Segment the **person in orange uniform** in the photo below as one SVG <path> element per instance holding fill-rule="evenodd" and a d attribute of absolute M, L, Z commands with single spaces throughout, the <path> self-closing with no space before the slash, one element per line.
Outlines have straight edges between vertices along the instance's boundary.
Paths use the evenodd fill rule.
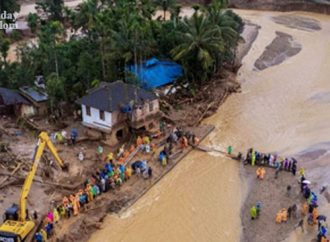
<path fill-rule="evenodd" d="M 318 211 L 317 207 L 316 209 L 315 207 L 312 212 L 313 222 L 313 223 L 315 226 L 318 222 L 317 218 L 319 214 Z"/>
<path fill-rule="evenodd" d="M 126 150 L 123 155 L 124 160 L 126 160 L 127 159 L 129 155 L 129 151 L 127 150 Z"/>
<path fill-rule="evenodd" d="M 141 146 L 143 143 L 143 141 L 141 137 L 139 135 L 136 141 L 136 143 L 137 147 Z"/>
<path fill-rule="evenodd" d="M 183 149 L 188 147 L 188 140 L 184 135 L 181 140 L 181 148 Z"/>
<path fill-rule="evenodd" d="M 304 202 L 302 206 L 302 216 L 306 216 L 308 212 L 308 206 L 307 202 Z"/>
<path fill-rule="evenodd" d="M 127 181 L 131 176 L 132 174 L 132 168 L 130 167 L 126 167 L 125 172 L 125 177 Z"/>
<path fill-rule="evenodd" d="M 63 206 L 66 207 L 68 205 L 69 201 L 69 199 L 65 196 L 64 195 L 63 202 Z"/>

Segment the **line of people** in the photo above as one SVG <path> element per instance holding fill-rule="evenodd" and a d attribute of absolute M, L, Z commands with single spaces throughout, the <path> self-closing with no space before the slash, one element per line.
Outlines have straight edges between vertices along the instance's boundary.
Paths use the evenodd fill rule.
<path fill-rule="evenodd" d="M 306 180 L 304 171 L 301 175 L 300 183 L 301 187 L 301 192 L 306 200 L 306 201 L 303 205 L 303 215 L 307 215 L 307 221 L 310 226 L 318 225 L 318 231 L 317 238 L 318 242 L 328 242 L 327 237 L 327 231 L 326 216 L 322 215 L 319 214 L 318 207 L 319 207 L 318 202 L 318 197 L 315 192 L 314 192 L 310 189 L 309 185 L 311 182 L 307 180 Z"/>
<path fill-rule="evenodd" d="M 62 201 L 58 204 L 53 204 L 51 209 L 43 221 L 41 229 L 35 234 L 35 240 L 38 242 L 43 242 L 53 235 L 54 224 L 58 223 L 59 220 L 64 218 L 68 219 L 72 216 L 77 216 L 84 208 L 88 203 L 92 202 L 95 198 L 103 193 L 113 190 L 119 187 L 133 175 L 139 173 L 139 169 L 136 169 L 136 161 L 131 165 L 125 165 L 125 161 L 131 153 L 135 150 L 135 146 L 133 145 L 126 151 L 120 149 L 117 155 L 117 159 L 114 161 L 114 155 L 110 152 L 106 158 L 103 167 L 93 172 L 91 176 L 86 179 L 83 186 L 77 193 L 73 193 L 67 196 L 64 196 Z M 151 144 L 150 138 L 143 137 L 145 138 L 137 137 L 136 143 L 139 151 L 145 151 L 148 146 L 154 150 L 155 148 L 154 144 Z M 146 166 L 148 178 L 152 176 L 152 167 Z"/>
<path fill-rule="evenodd" d="M 277 171 L 276 175 L 278 175 L 279 171 L 283 170 L 285 171 L 292 172 L 293 175 L 296 175 L 297 171 L 297 165 L 298 161 L 295 158 L 291 157 L 292 158 L 281 157 L 276 154 L 266 153 L 262 153 L 252 148 L 249 148 L 246 155 L 245 158 L 241 152 L 239 152 L 236 158 L 241 161 L 242 161 L 244 165 L 248 164 L 253 166 L 257 165 L 258 166 L 267 166 L 275 168 Z M 227 152 L 230 156 L 232 153 L 232 146 L 227 147 Z"/>

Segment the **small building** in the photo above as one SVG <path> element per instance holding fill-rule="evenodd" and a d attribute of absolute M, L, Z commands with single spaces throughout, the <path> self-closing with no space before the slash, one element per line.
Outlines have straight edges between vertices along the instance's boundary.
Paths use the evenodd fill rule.
<path fill-rule="evenodd" d="M 117 81 L 112 83 L 101 83 L 99 87 L 91 90 L 87 94 L 76 102 L 81 105 L 82 113 L 82 124 L 87 127 L 92 128 L 105 133 L 110 145 L 114 145 L 126 137 L 133 130 L 143 130 L 152 132 L 159 129 L 159 120 L 161 116 L 159 109 L 159 101 L 157 96 L 152 92 L 147 91 L 136 86 L 135 85 L 127 84 L 121 81 Z"/>
<path fill-rule="evenodd" d="M 7 115 L 14 114 L 18 116 L 23 116 L 28 117 L 33 116 L 35 111 L 32 104 L 25 98 L 17 92 L 16 91 L 5 88 L 0 88 L 0 114 L 3 115 Z"/>
<path fill-rule="evenodd" d="M 146 89 L 152 89 L 161 87 L 172 83 L 176 80 L 183 75 L 183 69 L 180 65 L 175 62 L 166 60 L 159 60 L 155 58 L 152 58 L 137 66 L 133 65 L 130 65 L 127 67 L 128 71 L 135 75 L 139 82 L 142 87 Z"/>
<path fill-rule="evenodd" d="M 29 86 L 25 86 L 20 88 L 19 87 L 20 94 L 30 101 L 34 107 L 35 109 L 35 114 L 38 115 L 47 115 L 48 113 L 48 105 L 47 103 L 48 99 L 48 95 L 44 92 L 43 91 L 36 88 L 28 87 Z"/>

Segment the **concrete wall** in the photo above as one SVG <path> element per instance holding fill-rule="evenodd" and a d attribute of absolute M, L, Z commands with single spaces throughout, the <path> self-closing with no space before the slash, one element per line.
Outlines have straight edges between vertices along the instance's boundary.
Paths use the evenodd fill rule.
<path fill-rule="evenodd" d="M 20 106 L 20 110 L 17 112 L 19 112 L 21 116 L 29 117 L 33 116 L 37 114 L 37 111 L 35 107 L 31 105 L 27 105 L 23 104 L 21 105 Z"/>
<path fill-rule="evenodd" d="M 137 109 L 132 112 L 132 122 L 137 121 L 142 119 L 149 115 L 157 113 L 159 110 L 159 103 L 158 99 L 157 99 L 150 102 L 146 102 L 142 107 Z M 153 105 L 153 107 L 152 111 L 150 111 L 150 105 Z"/>
<path fill-rule="evenodd" d="M 93 126 L 98 127 L 104 129 L 111 129 L 112 125 L 112 114 L 109 112 L 104 111 L 105 115 L 105 120 L 100 119 L 100 117 L 99 110 L 92 107 L 90 107 L 91 111 L 91 116 L 87 115 L 86 109 L 86 105 L 82 105 L 82 118 L 84 123 L 89 124 Z"/>
<path fill-rule="evenodd" d="M 119 122 L 121 122 L 125 120 L 126 118 L 127 120 L 127 115 L 119 111 L 113 111 L 112 114 L 112 121 L 113 125 Z"/>

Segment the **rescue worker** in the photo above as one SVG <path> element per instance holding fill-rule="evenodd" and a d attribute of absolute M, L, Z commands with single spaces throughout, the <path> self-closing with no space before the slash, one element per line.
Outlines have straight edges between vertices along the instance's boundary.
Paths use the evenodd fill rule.
<path fill-rule="evenodd" d="M 251 165 L 254 166 L 255 164 L 256 158 L 254 150 L 252 148 L 251 161 Z"/>
<path fill-rule="evenodd" d="M 38 219 L 38 214 L 36 210 L 33 212 L 33 219 L 36 220 Z"/>
<path fill-rule="evenodd" d="M 260 179 L 261 167 L 258 167 L 256 171 L 257 177 L 259 179 Z"/>
<path fill-rule="evenodd" d="M 252 220 L 253 220 L 257 218 L 257 210 L 256 206 L 253 206 L 250 210 L 251 221 Z"/>
<path fill-rule="evenodd" d="M 132 173 L 132 168 L 131 167 L 127 167 L 125 170 L 125 179 L 127 180 L 131 177 Z"/>
<path fill-rule="evenodd" d="M 294 176 L 296 175 L 297 167 L 297 163 L 295 160 L 292 164 L 291 171 Z"/>
<path fill-rule="evenodd" d="M 320 229 L 322 221 L 323 222 L 325 223 L 326 219 L 326 216 L 322 215 L 319 215 L 317 218 L 318 222 L 318 229 Z"/>
<path fill-rule="evenodd" d="M 49 222 L 53 223 L 54 221 L 54 216 L 52 212 L 48 212 L 47 217 L 47 218 L 49 221 Z"/>
<path fill-rule="evenodd" d="M 233 151 L 232 146 L 228 146 L 227 149 L 227 154 L 231 155 L 232 153 L 232 149 Z"/>
<path fill-rule="evenodd" d="M 193 143 L 194 145 L 198 145 L 200 143 L 200 139 L 196 136 L 194 135 L 193 139 Z"/>
<path fill-rule="evenodd" d="M 78 138 L 78 133 L 76 129 L 74 127 L 71 131 L 71 137 L 70 135 L 72 145 L 74 145 L 76 142 L 77 136 Z"/>
<path fill-rule="evenodd" d="M 97 148 L 97 152 L 96 150 L 97 155 L 97 159 L 100 161 L 104 160 L 102 158 L 103 152 L 103 148 L 100 144 Z"/>
<path fill-rule="evenodd" d="M 264 167 L 258 167 L 257 172 L 256 170 L 257 177 L 258 179 L 263 180 L 266 172 Z"/>
<path fill-rule="evenodd" d="M 146 146 L 146 144 L 150 144 L 150 138 L 147 136 L 146 135 L 143 139 L 143 142 Z"/>
<path fill-rule="evenodd" d="M 45 230 L 41 228 L 40 231 L 41 236 L 42 234 L 42 241 L 47 241 L 47 234 Z"/>
<path fill-rule="evenodd" d="M 152 169 L 149 165 L 148 170 L 148 177 L 151 178 L 152 176 Z"/>
<path fill-rule="evenodd" d="M 38 242 L 43 242 L 43 238 L 41 233 L 39 232 L 38 231 L 35 235 L 35 241 Z"/>
<path fill-rule="evenodd" d="M 308 206 L 307 202 L 304 202 L 302 206 L 301 212 L 302 214 L 302 216 L 306 216 L 308 212 Z"/>
<path fill-rule="evenodd" d="M 136 146 L 139 147 L 143 144 L 143 141 L 141 137 L 139 135 L 136 141 Z"/>
<path fill-rule="evenodd" d="M 305 177 L 305 171 L 303 167 L 301 167 L 299 171 L 299 175 L 302 177 Z"/>
<path fill-rule="evenodd" d="M 111 152 L 110 151 L 106 158 L 106 161 L 112 163 L 113 161 L 113 153 Z"/>
<path fill-rule="evenodd" d="M 65 210 L 64 206 L 62 205 L 60 205 L 59 208 L 59 213 L 62 218 L 64 218 L 66 213 Z"/>
<path fill-rule="evenodd" d="M 90 184 L 88 184 L 85 190 L 88 195 L 88 202 L 89 202 L 93 201 L 94 197 L 93 196 L 92 188 Z"/>
<path fill-rule="evenodd" d="M 319 216 L 318 209 L 315 207 L 312 212 L 313 222 L 313 223 L 315 226 L 318 222 L 317 217 Z"/>
<path fill-rule="evenodd" d="M 57 223 L 59 221 L 60 217 L 57 209 L 55 207 L 53 210 L 54 220 L 54 222 Z"/>
<path fill-rule="evenodd" d="M 184 149 L 188 147 L 188 139 L 184 136 L 182 136 L 181 141 L 181 148 Z"/>
<path fill-rule="evenodd" d="M 66 206 L 67 206 L 67 205 L 69 202 L 68 198 L 65 196 L 64 195 L 63 201 L 63 205 Z"/>
<path fill-rule="evenodd" d="M 125 152 L 124 150 L 123 157 L 125 161 L 129 156 L 129 154 L 130 154 L 128 150 L 126 150 Z"/>
<path fill-rule="evenodd" d="M 260 215 L 261 209 L 261 203 L 259 202 L 257 202 L 255 208 L 256 206 L 257 213 L 257 217 L 261 216 Z"/>

